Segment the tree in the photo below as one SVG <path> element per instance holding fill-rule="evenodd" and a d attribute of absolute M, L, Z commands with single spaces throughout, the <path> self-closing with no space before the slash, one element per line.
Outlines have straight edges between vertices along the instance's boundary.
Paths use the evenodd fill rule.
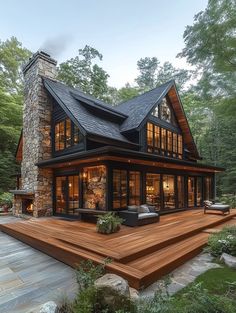
<path fill-rule="evenodd" d="M 147 91 L 165 83 L 170 80 L 175 80 L 178 88 L 181 92 L 185 89 L 186 84 L 189 80 L 191 75 L 190 71 L 185 70 L 176 68 L 169 62 L 165 62 L 161 65 L 156 57 L 151 58 L 147 57 L 146 58 L 142 58 L 137 62 L 139 73 L 138 77 L 134 80 L 137 82 L 140 91 Z"/>
<path fill-rule="evenodd" d="M 15 153 L 22 125 L 22 115 L 23 93 L 23 80 L 21 72 L 21 67 L 28 59 L 31 54 L 26 48 L 23 48 L 21 43 L 14 37 L 4 42 L 0 41 L 0 193 L 14 187 L 14 179 L 13 175 L 17 172 L 17 166 L 15 162 Z"/>
<path fill-rule="evenodd" d="M 140 91 L 137 87 L 133 87 L 128 83 L 126 83 L 126 85 L 118 90 L 117 93 L 117 99 L 118 103 L 124 102 L 135 97 L 139 95 Z"/>
<path fill-rule="evenodd" d="M 236 69 L 236 39 L 235 35 L 236 15 L 236 0 L 209 0 L 207 8 L 203 11 L 199 12 L 194 18 L 194 24 L 191 26 L 187 26 L 183 36 L 185 43 L 185 47 L 179 55 L 181 57 L 186 57 L 188 62 L 202 68 L 208 68 L 212 69 L 216 72 L 234 72 Z"/>
<path fill-rule="evenodd" d="M 28 60 L 32 53 L 27 49 L 22 47 L 22 45 L 14 36 L 4 42 L 0 40 L 0 86 L 7 92 L 12 94 L 13 93 L 17 95 L 22 95 L 23 87 L 23 79 L 22 75 L 21 66 Z"/>
<path fill-rule="evenodd" d="M 138 59 L 137 66 L 140 73 L 136 79 L 134 80 L 138 83 L 139 88 L 145 91 L 152 89 L 156 86 L 156 74 L 159 64 L 160 63 L 156 57 L 146 57 L 139 60 Z"/>
<path fill-rule="evenodd" d="M 235 177 L 236 169 L 236 150 L 235 143 L 236 135 L 235 131 L 236 115 L 236 108 L 235 104 L 236 92 L 236 39 L 235 35 L 236 15 L 236 4 L 235 0 L 209 0 L 206 9 L 195 16 L 193 25 L 187 27 L 184 33 L 185 47 L 178 56 L 181 57 L 186 57 L 189 63 L 196 66 L 200 74 L 200 78 L 196 87 L 191 89 L 200 98 L 202 103 L 208 111 L 208 120 L 204 120 L 204 126 L 193 131 L 196 138 L 201 133 L 201 142 L 198 142 L 198 146 L 202 147 L 206 161 L 214 165 L 225 166 L 226 172 L 218 176 L 218 191 L 235 193 L 236 187 L 236 181 Z M 202 105 L 198 102 L 197 106 L 199 109 Z M 194 103 L 193 112 L 196 107 L 196 103 Z"/>
<path fill-rule="evenodd" d="M 104 69 L 93 62 L 97 59 L 100 61 L 102 60 L 102 55 L 95 49 L 87 45 L 83 49 L 79 49 L 78 56 L 60 64 L 58 71 L 58 79 L 62 81 L 66 84 L 75 88 L 79 88 L 86 93 L 88 93 L 99 99 L 107 101 L 109 98 L 109 89 L 107 81 L 109 76 Z"/>

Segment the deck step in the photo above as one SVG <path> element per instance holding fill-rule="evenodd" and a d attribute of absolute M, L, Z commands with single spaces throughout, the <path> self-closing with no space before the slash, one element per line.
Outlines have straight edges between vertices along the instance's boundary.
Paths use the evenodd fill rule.
<path fill-rule="evenodd" d="M 204 247 L 207 243 L 209 235 L 205 233 L 201 233 L 179 242 L 168 246 L 160 250 L 137 259 L 137 260 L 128 263 L 126 264 L 137 269 L 144 273 L 140 283 L 140 288 L 149 285 L 159 279 L 164 275 L 168 274 L 176 268 L 200 253 Z"/>

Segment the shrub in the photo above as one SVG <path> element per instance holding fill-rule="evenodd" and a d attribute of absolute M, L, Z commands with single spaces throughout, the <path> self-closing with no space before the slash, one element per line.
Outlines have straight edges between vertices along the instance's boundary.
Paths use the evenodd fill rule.
<path fill-rule="evenodd" d="M 4 207 L 8 208 L 12 207 L 12 205 L 13 197 L 11 193 L 9 193 L 5 192 L 5 193 L 0 194 L 0 207 Z"/>
<path fill-rule="evenodd" d="M 108 234 L 116 232 L 120 230 L 121 223 L 123 222 L 124 221 L 113 212 L 109 212 L 109 213 L 99 216 L 96 227 L 99 233 Z"/>
<path fill-rule="evenodd" d="M 208 247 L 207 249 L 213 256 L 218 257 L 223 253 L 227 253 L 231 255 L 236 256 L 236 226 L 228 226 L 224 228 L 219 233 L 213 234 L 209 237 L 208 242 Z"/>
<path fill-rule="evenodd" d="M 220 197 L 219 201 L 223 203 L 225 203 L 229 205 L 230 205 L 231 208 L 236 208 L 236 195 L 228 194 L 226 195 L 222 195 L 224 196 Z"/>
<path fill-rule="evenodd" d="M 105 274 L 105 268 L 106 264 L 110 263 L 112 261 L 108 258 L 104 260 L 103 264 L 96 265 L 90 260 L 82 261 L 79 265 L 76 271 L 76 275 L 77 281 L 79 287 L 79 291 L 85 289 L 94 285 L 95 280 L 96 280 L 101 277 Z"/>

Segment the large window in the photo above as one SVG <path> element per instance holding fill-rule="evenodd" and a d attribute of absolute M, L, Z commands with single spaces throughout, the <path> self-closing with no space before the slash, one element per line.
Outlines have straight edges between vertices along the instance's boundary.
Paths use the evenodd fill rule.
<path fill-rule="evenodd" d="M 163 184 L 164 202 L 164 209 L 175 209 L 175 176 L 171 175 L 163 175 Z"/>
<path fill-rule="evenodd" d="M 188 206 L 190 207 L 194 207 L 195 205 L 195 181 L 194 177 L 188 177 Z"/>
<path fill-rule="evenodd" d="M 151 204 L 157 206 L 160 210 L 160 202 L 161 204 L 160 197 L 160 174 L 147 173 L 146 176 L 146 203 Z"/>
<path fill-rule="evenodd" d="M 185 190 L 184 177 L 182 176 L 177 176 L 177 182 L 178 198 L 178 208 L 184 208 L 185 206 Z"/>
<path fill-rule="evenodd" d="M 79 176 L 77 175 L 70 175 L 68 176 L 60 176 L 56 177 L 56 213 L 65 214 L 74 214 L 76 209 L 80 208 L 79 207 Z"/>
<path fill-rule="evenodd" d="M 147 125 L 147 151 L 151 153 L 154 153 L 182 159 L 183 153 L 183 142 L 182 135 L 165 129 L 153 124 L 153 123 L 148 122 Z"/>
<path fill-rule="evenodd" d="M 55 151 L 60 151 L 71 147 L 78 144 L 79 142 L 80 133 L 78 128 L 75 124 L 71 122 L 71 120 L 67 118 L 68 119 L 59 122 L 55 124 Z"/>
<path fill-rule="evenodd" d="M 113 170 L 113 209 L 127 208 L 127 171 L 125 170 L 120 170 L 116 169 L 118 170 Z"/>
<path fill-rule="evenodd" d="M 82 176 L 83 176 L 83 203 L 84 201 L 83 207 L 89 209 L 96 209 L 105 210 L 106 208 L 106 178 L 107 176 L 106 171 L 106 167 L 102 165 L 101 166 L 97 166 L 89 167 L 84 168 Z"/>

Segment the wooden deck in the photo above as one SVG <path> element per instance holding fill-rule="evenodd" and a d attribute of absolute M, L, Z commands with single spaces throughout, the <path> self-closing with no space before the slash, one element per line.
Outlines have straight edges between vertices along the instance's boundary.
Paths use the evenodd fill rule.
<path fill-rule="evenodd" d="M 71 266 L 75 267 L 81 260 L 90 259 L 97 263 L 103 262 L 106 257 L 110 257 L 113 261 L 106 267 L 108 271 L 119 274 L 128 280 L 131 286 L 138 289 L 149 285 L 162 276 L 168 273 L 200 252 L 207 242 L 208 237 L 211 232 L 206 230 L 218 229 L 228 224 L 236 224 L 236 210 L 232 210 L 230 215 L 223 216 L 219 214 L 203 214 L 203 210 L 191 210 L 162 216 L 159 223 L 152 224 L 133 228 L 122 226 L 120 232 L 109 235 L 97 234 L 94 224 L 77 221 L 73 221 L 52 217 L 52 218 L 23 221 L 9 224 L 0 225 L 0 229 L 10 235 L 22 241 Z"/>

